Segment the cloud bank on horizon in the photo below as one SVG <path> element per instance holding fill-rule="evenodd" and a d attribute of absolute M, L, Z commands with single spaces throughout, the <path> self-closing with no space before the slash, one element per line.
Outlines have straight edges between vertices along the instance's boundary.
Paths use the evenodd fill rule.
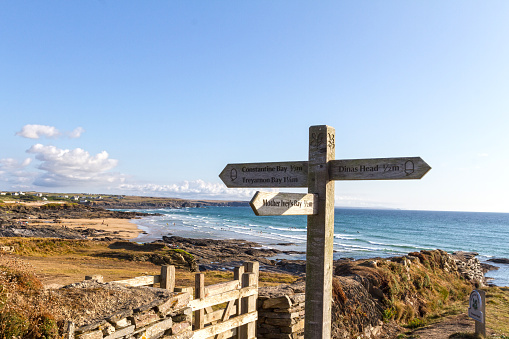
<path fill-rule="evenodd" d="M 30 139 L 39 139 L 43 137 L 52 138 L 57 138 L 63 135 L 65 135 L 71 138 L 79 138 L 85 130 L 81 127 L 76 127 L 73 131 L 67 132 L 62 133 L 56 128 L 52 126 L 32 124 L 28 124 L 23 126 L 21 130 L 14 135 Z"/>
<path fill-rule="evenodd" d="M 108 152 L 104 150 L 94 155 L 81 148 L 69 149 L 37 143 L 26 149 L 26 153 L 32 156 L 21 160 L 10 158 L 0 159 L 0 170 L 1 180 L 9 190 L 59 190 L 70 191 L 82 188 L 88 192 L 140 195 L 169 196 L 187 198 L 236 199 L 246 200 L 251 198 L 256 190 L 250 189 L 228 189 L 223 183 L 210 183 L 199 179 L 177 183 L 162 185 L 138 182 L 129 175 L 113 171 L 120 161 L 111 158 Z M 69 132 L 60 132 L 55 126 L 27 124 L 14 134 L 20 137 L 34 140 L 44 138 L 56 139 L 65 136 L 69 138 L 79 138 L 85 130 L 80 126 Z"/>

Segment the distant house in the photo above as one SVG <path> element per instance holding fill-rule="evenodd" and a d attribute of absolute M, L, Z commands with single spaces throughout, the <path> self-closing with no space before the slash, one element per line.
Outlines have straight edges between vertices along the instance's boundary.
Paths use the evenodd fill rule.
<path fill-rule="evenodd" d="M 0 192 L 0 195 L 6 195 L 8 193 L 4 192 Z"/>
<path fill-rule="evenodd" d="M 41 193 L 36 193 L 35 196 L 37 197 L 41 197 L 44 195 Z"/>
<path fill-rule="evenodd" d="M 80 200 L 79 202 L 80 204 L 84 204 L 88 203 L 88 200 L 87 200 L 83 199 L 85 200 Z"/>
<path fill-rule="evenodd" d="M 14 196 L 19 196 L 19 193 L 18 192 L 17 192 L 10 193 Z"/>
<path fill-rule="evenodd" d="M 42 197 L 43 202 L 44 201 L 45 201 L 49 200 L 45 197 Z"/>
<path fill-rule="evenodd" d="M 20 191 L 19 194 L 19 195 L 23 195 L 24 197 L 25 193 Z"/>
<path fill-rule="evenodd" d="M 75 196 L 74 195 L 73 200 L 78 201 L 80 197 L 79 196 Z"/>
<path fill-rule="evenodd" d="M 70 197 L 68 195 L 64 195 L 64 199 L 65 197 L 66 199 Z"/>

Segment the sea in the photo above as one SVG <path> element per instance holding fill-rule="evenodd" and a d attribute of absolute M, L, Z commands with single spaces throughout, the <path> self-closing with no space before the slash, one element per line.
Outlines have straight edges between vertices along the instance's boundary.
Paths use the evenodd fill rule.
<path fill-rule="evenodd" d="M 478 252 L 480 261 L 485 262 L 491 258 L 509 258 L 509 214 L 497 213 L 455 212 L 336 208 L 334 222 L 334 259 L 345 258 L 355 259 L 397 256 L 420 250 L 441 249 L 451 253 L 455 251 Z M 191 238 L 240 239 L 257 242 L 263 247 L 269 247 L 283 250 L 306 251 L 306 232 L 307 216 L 256 216 L 250 207 L 206 207 L 200 208 L 165 209 L 141 209 L 135 211 L 161 214 L 133 220 L 145 232 L 133 241 L 140 242 L 149 242 L 161 239 L 165 234 Z M 489 263 L 500 268 L 486 274 L 493 284 L 500 286 L 509 286 L 509 265 Z M 273 259 L 305 259 L 305 253 L 292 255 L 281 255 Z"/>

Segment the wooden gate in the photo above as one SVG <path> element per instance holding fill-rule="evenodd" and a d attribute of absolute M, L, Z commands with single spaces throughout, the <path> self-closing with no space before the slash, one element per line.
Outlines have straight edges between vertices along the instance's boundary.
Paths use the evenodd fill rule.
<path fill-rule="evenodd" d="M 230 338 L 243 339 L 251 339 L 256 338 L 256 322 L 257 318 L 256 303 L 258 291 L 259 262 L 246 262 L 243 266 L 234 268 L 234 280 L 205 287 L 204 274 L 197 273 L 195 277 L 195 299 L 191 301 L 189 305 L 194 313 L 193 323 L 194 327 L 193 339 L 203 339 L 207 338 L 220 339 Z"/>

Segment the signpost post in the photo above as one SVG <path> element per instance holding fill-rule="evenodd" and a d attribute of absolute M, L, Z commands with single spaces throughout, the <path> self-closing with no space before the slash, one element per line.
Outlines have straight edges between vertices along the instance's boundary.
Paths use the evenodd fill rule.
<path fill-rule="evenodd" d="M 334 216 L 334 180 L 385 180 L 420 179 L 432 168 L 419 157 L 339 160 L 335 160 L 335 130 L 331 127 L 322 125 L 320 126 L 311 126 L 309 132 L 309 161 L 227 164 L 219 176 L 227 187 L 308 187 L 308 194 L 290 193 L 277 193 L 257 192 L 250 203 L 256 215 L 308 215 L 307 228 L 305 321 L 305 339 L 330 338 L 331 332 L 331 316 Z"/>

